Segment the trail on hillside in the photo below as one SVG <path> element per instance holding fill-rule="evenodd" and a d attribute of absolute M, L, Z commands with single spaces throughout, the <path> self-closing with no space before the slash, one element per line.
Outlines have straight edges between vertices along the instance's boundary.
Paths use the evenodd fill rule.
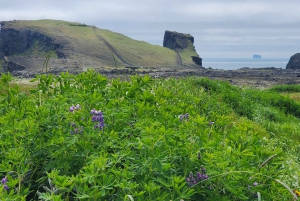
<path fill-rule="evenodd" d="M 183 66 L 182 58 L 177 50 L 175 50 L 175 51 L 177 55 L 177 59 L 176 64 L 180 66 Z"/>
<path fill-rule="evenodd" d="M 131 64 L 124 59 L 123 58 L 121 54 L 121 53 L 118 52 L 110 43 L 106 41 L 103 37 L 96 33 L 95 28 L 93 28 L 93 30 L 98 39 L 104 42 L 104 43 L 111 51 L 120 61 L 127 65 L 132 66 L 132 64 Z"/>

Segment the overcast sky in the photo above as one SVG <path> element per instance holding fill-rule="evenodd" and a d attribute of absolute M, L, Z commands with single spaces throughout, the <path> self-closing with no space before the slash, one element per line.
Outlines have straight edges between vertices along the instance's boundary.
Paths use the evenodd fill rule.
<path fill-rule="evenodd" d="M 94 25 L 100 28 L 106 29 L 123 34 L 137 40 L 142 40 L 152 44 L 162 45 L 165 30 L 170 30 L 185 33 L 189 33 L 196 39 L 194 44 L 199 55 L 203 58 L 251 58 L 253 54 L 261 54 L 263 58 L 287 58 L 300 51 L 300 0 L 187 0 L 46 0 L 0 0 L 0 21 L 15 20 L 26 20 L 53 19 L 70 21 L 84 23 L 88 25 Z"/>

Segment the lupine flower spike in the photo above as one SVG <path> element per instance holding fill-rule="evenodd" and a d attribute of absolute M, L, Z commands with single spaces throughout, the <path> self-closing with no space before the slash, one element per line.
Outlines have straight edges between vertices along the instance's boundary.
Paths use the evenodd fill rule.
<path fill-rule="evenodd" d="M 71 125 L 73 130 L 71 131 L 70 132 L 71 135 L 79 133 L 82 133 L 83 131 L 83 127 L 80 127 L 79 129 L 78 125 L 77 127 L 75 123 L 71 122 Z M 81 108 L 80 104 L 75 105 L 77 106 L 72 105 L 69 109 L 70 112 L 74 113 L 74 112 L 79 110 Z"/>
<path fill-rule="evenodd" d="M 196 177 L 195 178 L 192 172 L 188 175 L 190 176 L 186 178 L 187 183 L 189 186 L 193 186 L 197 184 L 199 182 L 203 180 L 207 180 L 208 178 L 208 177 L 205 173 L 206 171 L 204 167 L 202 165 L 201 169 L 201 173 L 199 172 L 196 173 Z"/>
<path fill-rule="evenodd" d="M 7 177 L 3 177 L 5 178 L 2 178 L 1 182 L 3 185 L 5 190 L 8 191 L 9 189 L 9 188 L 6 183 L 8 182 L 8 181 Z"/>
<path fill-rule="evenodd" d="M 72 105 L 69 109 L 69 111 L 73 113 L 76 109 L 77 112 L 81 107 L 80 104 L 75 105 L 77 106 Z"/>
<path fill-rule="evenodd" d="M 186 121 L 188 121 L 189 115 L 187 112 L 185 115 L 181 114 L 179 115 L 180 121 L 184 121 L 182 120 L 186 119 Z"/>
<path fill-rule="evenodd" d="M 101 110 L 98 111 L 93 108 L 90 113 L 90 114 L 94 116 L 92 116 L 92 121 L 97 123 L 94 125 L 94 129 L 100 128 L 98 129 L 102 130 L 104 127 L 104 119 L 103 114 Z"/>

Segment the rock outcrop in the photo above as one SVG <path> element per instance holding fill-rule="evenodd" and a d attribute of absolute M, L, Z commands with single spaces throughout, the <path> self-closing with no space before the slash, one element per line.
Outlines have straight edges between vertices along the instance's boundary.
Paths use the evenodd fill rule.
<path fill-rule="evenodd" d="M 17 71 L 21 71 L 26 69 L 27 68 L 23 65 L 13 61 L 11 61 L 5 56 L 4 55 L 3 67 L 4 71 L 8 71 L 10 72 Z"/>
<path fill-rule="evenodd" d="M 189 34 L 187 34 L 179 33 L 174 31 L 170 31 L 166 30 L 165 33 L 163 43 L 163 47 L 165 47 L 174 50 L 179 53 L 182 52 L 187 49 L 191 50 L 192 53 L 193 51 L 193 55 L 191 55 L 191 59 L 198 65 L 202 66 L 202 60 L 197 53 L 193 44 L 194 42 L 194 37 Z"/>
<path fill-rule="evenodd" d="M 164 39 L 163 44 L 163 46 L 174 50 L 182 50 L 188 48 L 190 42 L 192 45 L 194 42 L 194 37 L 189 34 L 177 33 L 179 32 L 171 31 L 165 31 Z"/>
<path fill-rule="evenodd" d="M 0 59 L 3 59 L 3 70 L 11 72 L 16 71 L 20 71 L 26 69 L 26 66 L 32 66 L 30 65 L 35 62 L 31 59 L 31 64 L 25 65 L 19 58 L 24 58 L 17 55 L 21 55 L 27 51 L 31 51 L 35 45 L 39 47 L 38 51 L 45 54 L 48 52 L 54 51 L 56 54 L 56 58 L 65 60 L 66 56 L 63 50 L 63 46 L 61 42 L 57 42 L 52 38 L 40 32 L 35 31 L 30 29 L 16 29 L 5 26 L 5 22 L 1 22 L 0 37 Z M 44 57 L 43 60 L 36 65 L 42 66 L 44 61 Z"/>
<path fill-rule="evenodd" d="M 297 53 L 293 55 L 290 59 L 286 67 L 286 69 L 300 69 L 300 53 Z"/>
<path fill-rule="evenodd" d="M 31 48 L 34 44 L 36 42 L 42 43 L 40 46 L 44 48 L 39 51 L 43 51 L 46 52 L 55 50 L 57 53 L 58 58 L 63 58 L 67 57 L 61 52 L 62 45 L 57 43 L 51 38 L 50 37 L 38 32 L 32 30 L 24 29 L 26 30 L 7 29 L 2 24 L 1 37 L 2 42 L 1 47 L 1 49 L 2 55 L 7 56 L 18 53 L 22 53 Z"/>

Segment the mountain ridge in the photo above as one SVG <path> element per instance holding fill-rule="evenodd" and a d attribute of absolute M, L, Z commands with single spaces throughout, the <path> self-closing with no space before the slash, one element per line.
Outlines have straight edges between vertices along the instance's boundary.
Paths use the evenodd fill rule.
<path fill-rule="evenodd" d="M 48 63 L 48 67 L 57 71 L 64 71 L 72 69 L 75 71 L 81 71 L 90 68 L 101 69 L 124 68 L 127 66 L 146 66 L 153 67 L 170 66 L 174 67 L 178 66 L 178 56 L 176 52 L 167 48 L 132 39 L 122 34 L 76 22 L 71 22 L 56 20 L 45 20 L 23 21 L 5 21 L 1 22 L 0 45 L 0 57 L 5 71 L 15 71 L 17 65 L 23 66 L 28 71 L 41 71 L 46 57 L 52 53 Z M 183 63 L 180 67 L 199 67 L 190 57 L 198 53 L 192 52 L 192 55 L 181 55 Z"/>

